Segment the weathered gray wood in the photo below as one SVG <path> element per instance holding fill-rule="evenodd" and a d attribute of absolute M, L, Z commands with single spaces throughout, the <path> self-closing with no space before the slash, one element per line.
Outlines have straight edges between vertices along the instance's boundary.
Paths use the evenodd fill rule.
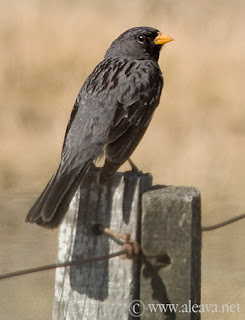
<path fill-rule="evenodd" d="M 141 271 L 140 288 L 140 300 L 144 304 L 145 309 L 141 317 L 142 320 L 159 319 L 173 319 L 177 320 L 200 319 L 200 312 L 194 312 L 198 309 L 195 304 L 200 305 L 201 253 L 201 226 L 200 195 L 197 189 L 190 187 L 179 187 L 169 186 L 146 192 L 143 196 L 142 211 L 142 228 L 141 247 L 145 256 L 148 256 L 142 265 Z M 170 310 L 161 312 L 158 305 L 156 312 L 151 312 L 148 304 L 167 304 L 178 304 L 178 308 L 177 312 L 170 312 Z M 190 313 L 190 305 L 192 305 L 195 311 Z M 170 262 L 170 265 L 164 266 Z"/>
<path fill-rule="evenodd" d="M 83 186 L 76 194 L 72 201 L 68 212 L 60 229 L 59 237 L 58 262 L 105 255 L 122 249 L 115 241 L 103 235 L 95 236 L 91 230 L 94 224 L 101 224 L 123 234 L 131 233 L 132 238 L 138 239 L 139 235 L 138 231 L 140 218 L 141 194 L 151 187 L 152 179 L 150 175 L 129 173 L 127 174 L 117 173 L 108 186 L 98 188 L 96 182 L 96 175 L 92 174 L 84 181 Z M 139 267 L 134 260 L 122 260 L 119 256 L 110 260 L 72 267 L 57 269 L 56 273 L 55 296 L 53 315 L 53 320 L 100 319 L 128 319 L 129 314 L 128 310 L 131 300 L 138 296 L 139 280 Z"/>

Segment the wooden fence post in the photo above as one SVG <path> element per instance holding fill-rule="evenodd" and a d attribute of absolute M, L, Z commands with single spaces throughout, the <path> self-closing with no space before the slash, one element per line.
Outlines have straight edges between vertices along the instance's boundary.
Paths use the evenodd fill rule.
<path fill-rule="evenodd" d="M 141 174 L 137 175 L 130 172 L 129 174 L 117 173 L 108 185 L 100 188 L 97 187 L 96 174 L 92 174 L 84 181 L 81 189 L 76 194 L 71 203 L 67 214 L 60 228 L 59 239 L 58 258 L 59 262 L 99 256 L 109 254 L 121 250 L 120 246 L 113 240 L 104 235 L 96 236 L 92 231 L 94 224 L 100 224 L 113 230 L 125 234 L 130 233 L 135 240 L 139 237 L 138 231 L 140 227 L 139 223 L 140 219 L 141 195 L 144 191 L 149 190 L 152 184 L 152 177 L 148 174 Z M 134 261 L 116 257 L 108 261 L 104 261 L 66 268 L 57 269 L 56 273 L 55 294 L 53 313 L 53 320 L 74 320 L 117 319 L 124 320 L 128 319 L 128 310 L 130 302 L 138 297 L 139 279 L 139 265 Z"/>
<path fill-rule="evenodd" d="M 76 320 L 84 319 L 88 320 L 119 319 L 161 319 L 192 320 L 200 319 L 198 313 L 159 311 L 151 312 L 149 304 L 165 304 L 169 303 L 182 304 L 200 304 L 200 266 L 201 244 L 200 213 L 200 194 L 195 188 L 177 187 L 168 187 L 152 188 L 152 177 L 148 174 L 135 174 L 130 172 L 116 174 L 108 186 L 98 188 L 96 184 L 96 174 L 92 173 L 84 182 L 82 187 L 76 194 L 72 201 L 68 212 L 60 228 L 58 258 L 59 262 L 99 256 L 119 251 L 121 247 L 113 240 L 104 235 L 96 236 L 92 231 L 94 224 L 100 224 L 122 234 L 130 233 L 132 238 L 140 242 L 143 253 L 142 259 L 134 260 L 123 260 L 119 257 L 104 261 L 66 268 L 56 269 L 55 295 L 53 313 L 53 320 Z"/>
<path fill-rule="evenodd" d="M 192 187 L 179 187 L 169 186 L 146 192 L 143 196 L 142 203 L 142 230 L 141 247 L 143 252 L 146 257 L 141 269 L 140 290 L 140 299 L 145 309 L 141 318 L 143 320 L 157 319 L 196 320 L 200 319 L 200 314 L 198 311 L 198 305 L 200 305 L 201 275 L 201 227 L 200 194 L 198 190 Z M 159 304 L 166 308 L 161 311 Z M 176 310 L 172 309 L 173 305 L 178 308 Z M 155 309 L 151 306 L 154 304 Z"/>

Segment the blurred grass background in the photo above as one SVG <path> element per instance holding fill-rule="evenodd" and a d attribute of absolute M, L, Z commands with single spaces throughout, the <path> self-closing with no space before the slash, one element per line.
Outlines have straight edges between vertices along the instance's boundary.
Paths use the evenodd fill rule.
<path fill-rule="evenodd" d="M 245 5 L 243 1 L 213 0 L 212 2 L 155 0 L 117 1 L 113 0 L 71 1 L 11 0 L 0 2 L 0 199 L 0 273 L 54 262 L 56 258 L 57 242 L 57 231 L 49 231 L 23 223 L 26 213 L 58 164 L 65 128 L 76 96 L 83 82 L 103 56 L 110 44 L 120 33 L 133 26 L 146 25 L 153 26 L 177 40 L 166 45 L 162 51 L 159 63 L 164 73 L 165 86 L 161 101 L 148 131 L 132 158 L 143 171 L 153 173 L 154 183 L 197 186 L 201 191 L 202 201 L 203 225 L 212 224 L 245 211 L 245 173 L 244 169 L 245 155 L 245 98 L 244 85 L 245 63 Z M 245 297 L 244 220 L 216 231 L 203 234 L 202 269 L 202 303 L 240 304 L 240 313 L 218 314 L 203 314 L 201 319 L 245 319 Z M 0 319 L 23 320 L 51 319 L 54 282 L 54 271 L 3 281 L 0 285 Z M 129 169 L 126 164 L 122 169 Z"/>

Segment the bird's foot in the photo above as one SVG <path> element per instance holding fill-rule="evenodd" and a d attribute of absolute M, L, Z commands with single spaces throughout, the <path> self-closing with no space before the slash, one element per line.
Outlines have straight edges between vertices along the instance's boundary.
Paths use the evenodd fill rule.
<path fill-rule="evenodd" d="M 142 171 L 140 170 L 139 169 L 131 159 L 129 157 L 128 161 L 131 167 L 131 171 L 135 172 L 139 172 L 138 173 Z"/>

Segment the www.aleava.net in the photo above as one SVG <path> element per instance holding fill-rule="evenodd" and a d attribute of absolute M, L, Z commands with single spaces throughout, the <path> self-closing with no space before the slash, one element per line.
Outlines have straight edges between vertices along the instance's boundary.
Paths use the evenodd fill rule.
<path fill-rule="evenodd" d="M 192 304 L 190 300 L 186 303 L 181 305 L 182 304 L 165 303 L 167 304 L 145 304 L 140 300 L 133 300 L 130 305 L 129 310 L 130 314 L 135 317 L 139 317 L 141 315 L 147 310 L 152 313 L 159 313 L 157 312 L 164 313 L 240 313 L 240 303 L 234 304 L 222 304 L 222 305 L 206 303 L 202 304 Z"/>

